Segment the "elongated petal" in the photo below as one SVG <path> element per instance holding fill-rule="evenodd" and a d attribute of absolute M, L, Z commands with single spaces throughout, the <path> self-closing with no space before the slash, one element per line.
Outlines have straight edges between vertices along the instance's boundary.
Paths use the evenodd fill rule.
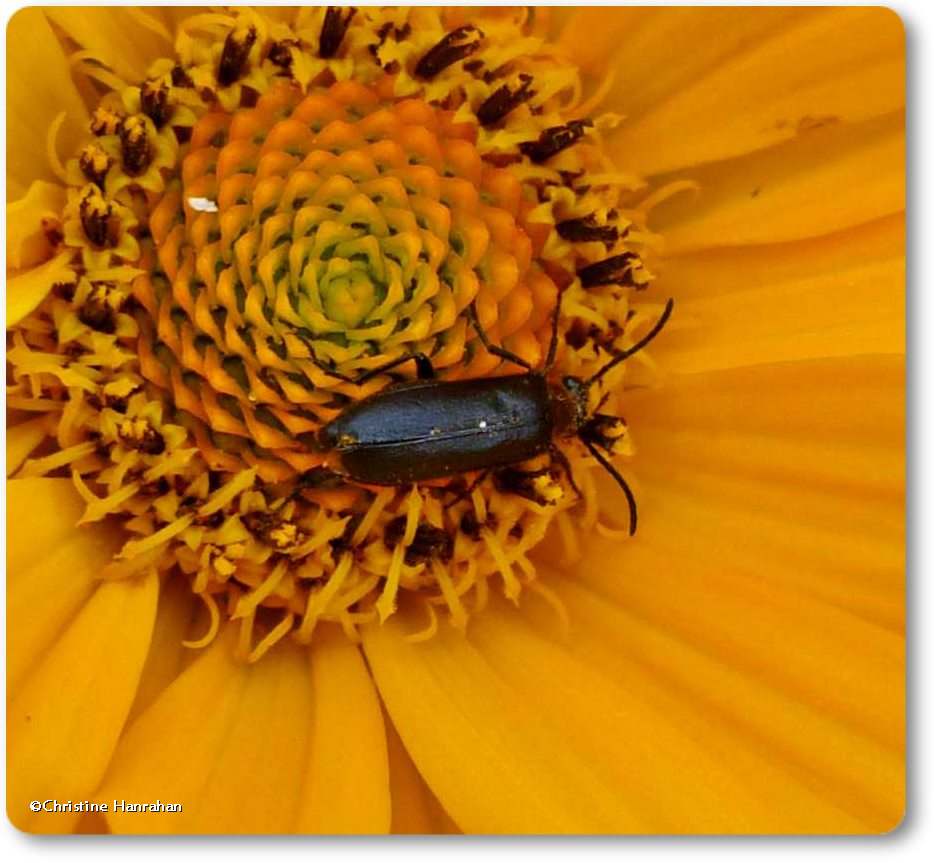
<path fill-rule="evenodd" d="M 161 801 L 182 803 L 182 813 L 139 813 L 116 811 L 107 814 L 111 830 L 120 833 L 181 833 L 282 832 L 291 818 L 289 800 L 294 800 L 300 784 L 300 765 L 310 724 L 311 702 L 303 651 L 281 650 L 266 657 L 261 667 L 248 667 L 232 658 L 233 639 L 220 637 L 130 725 L 119 746 L 98 796 L 104 800 Z"/>
<path fill-rule="evenodd" d="M 69 479 L 30 478 L 7 481 L 7 686 L 10 693 L 16 693 L 25 676 L 42 658 L 92 593 L 101 570 L 121 546 L 119 532 L 104 524 L 75 528 L 85 506 Z"/>
<path fill-rule="evenodd" d="M 413 760 L 448 812 L 466 833 L 546 833 L 601 832 L 639 829 L 639 821 L 629 801 L 609 787 L 598 766 L 558 738 L 553 726 L 540 720 L 536 704 L 522 697 L 503 681 L 476 648 L 459 633 L 445 626 L 431 641 L 416 645 L 405 641 L 406 628 L 418 625 L 403 614 L 394 615 L 386 624 L 368 630 L 364 640 L 366 654 L 387 708 Z"/>
<path fill-rule="evenodd" d="M 729 55 L 635 117 L 626 109 L 631 83 L 621 80 L 608 106 L 629 116 L 611 141 L 610 149 L 629 167 L 642 174 L 657 174 L 746 154 L 804 134 L 816 124 L 859 121 L 895 111 L 904 105 L 904 31 L 899 17 L 891 10 L 880 8 L 841 8 L 814 15 L 797 11 L 785 27 L 774 28 Z M 722 25 L 715 40 L 719 44 L 735 28 L 743 35 L 757 12 L 730 10 L 694 10 L 695 19 L 716 16 Z M 690 31 L 683 21 L 680 29 L 685 35 Z"/>
<path fill-rule="evenodd" d="M 7 159 L 8 199 L 22 196 L 35 179 L 57 180 L 45 155 L 49 127 L 60 112 L 66 112 L 66 121 L 60 133 L 59 147 L 62 154 L 74 152 L 85 130 L 87 111 L 71 78 L 65 55 L 42 10 L 34 6 L 18 10 L 11 18 L 7 27 Z"/>
<path fill-rule="evenodd" d="M 653 226 L 664 234 L 666 253 L 675 254 L 712 247 L 780 242 L 828 234 L 905 210 L 904 153 L 904 115 L 899 113 L 856 124 L 832 124 L 811 130 L 797 139 L 742 158 L 720 162 L 685 172 L 677 176 L 698 181 L 701 190 L 696 197 L 683 195 L 660 207 L 654 212 Z"/>
<path fill-rule="evenodd" d="M 772 833 L 862 832 L 887 829 L 897 819 L 903 778 L 899 754 L 824 713 L 820 704 L 801 699 L 775 686 L 768 677 L 739 669 L 728 659 L 718 658 L 665 625 L 664 621 L 649 622 L 622 604 L 588 590 L 571 578 L 553 582 L 571 620 L 571 636 L 558 644 L 624 689 L 629 700 L 644 702 L 661 713 L 719 762 L 726 765 L 745 787 L 771 801 L 770 812 L 757 814 L 754 831 Z M 524 609 L 525 616 L 534 618 L 536 631 L 545 635 L 556 630 L 547 610 Z M 723 803 L 739 819 L 750 814 L 741 797 Z M 655 780 L 679 783 L 679 779 L 655 774 Z M 652 737 L 651 726 L 640 732 Z"/>
<path fill-rule="evenodd" d="M 814 17 L 815 11 L 803 8 L 763 7 L 743 13 L 728 7 L 695 8 L 674 7 L 621 7 L 608 14 L 606 9 L 595 7 L 574 9 L 563 21 L 558 21 L 561 43 L 583 70 L 599 80 L 609 72 L 616 77 L 611 107 L 637 119 L 662 103 L 668 98 L 704 78 L 723 63 L 773 38 L 781 38 L 795 26 Z"/>
<path fill-rule="evenodd" d="M 86 800 L 102 778 L 126 720 L 147 651 L 157 602 L 158 580 L 155 573 L 139 578 L 100 585 L 76 618 L 25 681 L 8 708 L 8 816 L 18 828 L 32 832 L 61 832 L 77 821 L 78 813 L 31 813 L 30 800 Z"/>
<path fill-rule="evenodd" d="M 407 644 L 392 624 L 370 634 L 366 649 L 389 710 L 418 766 L 448 810 L 467 832 L 519 831 L 537 833 L 596 832 L 706 832 L 754 830 L 768 822 L 769 807 L 726 760 L 717 759 L 675 719 L 523 626 L 520 616 L 497 602 L 472 624 L 469 638 L 445 627 L 434 641 L 418 646 Z M 836 826 L 857 824 L 838 811 Z M 401 677 L 407 681 L 408 697 L 400 695 Z"/>
<path fill-rule="evenodd" d="M 716 250 L 664 261 L 653 293 L 660 297 L 676 296 L 677 312 L 659 348 L 659 356 L 666 371 L 690 373 L 759 363 L 871 353 L 904 353 L 905 341 L 905 294 L 904 229 L 902 218 L 893 217 L 829 237 L 787 244 Z"/>
<path fill-rule="evenodd" d="M 15 473 L 30 454 L 46 437 L 49 424 L 46 417 L 40 416 L 7 428 L 7 475 Z"/>
<path fill-rule="evenodd" d="M 51 256 L 51 249 L 42 227 L 42 220 L 50 218 L 60 219 L 65 202 L 65 189 L 61 184 L 37 180 L 31 183 L 24 197 L 7 205 L 7 266 L 13 270 L 33 267 Z"/>
<path fill-rule="evenodd" d="M 390 774 L 392 813 L 391 833 L 396 834 L 440 834 L 461 832 L 447 814 L 409 756 L 395 728 L 387 718 L 386 727 Z"/>
<path fill-rule="evenodd" d="M 141 674 L 136 696 L 130 712 L 130 720 L 134 719 L 148 707 L 168 685 L 172 683 L 182 670 L 186 655 L 192 653 L 181 643 L 191 636 L 191 626 L 198 603 L 191 591 L 189 582 L 184 578 L 169 578 L 160 591 L 158 608 L 149 651 Z"/>
<path fill-rule="evenodd" d="M 347 641 L 342 632 L 327 630 L 316 639 L 310 651 L 311 673 L 315 701 L 314 710 L 315 730 L 310 742 L 305 779 L 294 827 L 295 832 L 327 834 L 341 833 L 354 834 L 387 832 L 390 825 L 389 777 L 384 726 L 374 685 L 358 649 Z"/>
<path fill-rule="evenodd" d="M 105 8 L 71 7 L 49 7 L 45 10 L 50 19 L 81 47 L 93 53 L 96 58 L 111 68 L 129 84 L 138 83 L 144 79 L 149 63 L 162 56 L 170 55 L 172 50 L 168 30 L 158 17 L 152 15 L 150 11 L 116 7 Z"/>
<path fill-rule="evenodd" d="M 348 823 L 361 832 L 375 832 L 388 827 L 388 798 L 379 820 L 366 802 L 378 796 L 367 787 L 389 789 L 384 756 L 366 749 L 367 738 L 344 739 L 343 730 L 362 705 L 348 700 L 328 671 L 309 670 L 307 650 L 287 642 L 278 646 L 258 664 L 249 666 L 234 658 L 231 633 L 225 631 L 129 726 L 98 796 L 103 799 L 177 801 L 185 807 L 180 813 L 108 813 L 109 823 L 115 833 L 267 833 L 300 832 L 312 817 L 323 832 L 335 832 Z M 309 782 L 328 777 L 335 782 L 333 799 L 316 789 L 316 801 L 325 811 L 310 813 L 307 808 Z M 341 754 L 359 752 L 359 761 L 349 760 L 342 774 L 334 769 L 336 754 L 313 739 L 321 733 L 323 741 L 340 740 Z M 323 764 L 310 769 L 312 753 L 323 752 Z M 343 672 L 353 666 L 341 656 L 337 662 Z M 364 801 L 358 814 L 353 814 L 358 800 Z"/>
<path fill-rule="evenodd" d="M 672 629 L 688 631 L 724 657 L 766 674 L 884 744 L 897 745 L 903 733 L 900 703 L 904 574 L 904 435 L 903 360 L 897 357 L 866 357 L 784 364 L 688 377 L 667 387 L 665 400 L 648 391 L 632 398 L 629 413 L 640 432 L 639 453 L 632 470 L 639 480 L 642 517 L 638 539 L 619 551 L 620 566 L 641 577 L 622 577 L 620 569 L 607 563 L 582 565 L 581 572 L 635 611 L 661 615 Z M 594 554 L 606 552 L 602 542 L 594 541 Z"/>
<path fill-rule="evenodd" d="M 6 317 L 7 327 L 12 327 L 33 311 L 45 298 L 56 283 L 72 284 L 75 280 L 74 272 L 69 265 L 73 252 L 65 251 L 43 264 L 7 279 L 7 300 Z"/>

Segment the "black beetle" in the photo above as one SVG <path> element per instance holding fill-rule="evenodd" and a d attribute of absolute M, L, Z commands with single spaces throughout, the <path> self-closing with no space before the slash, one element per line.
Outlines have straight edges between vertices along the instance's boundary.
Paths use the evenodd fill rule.
<path fill-rule="evenodd" d="M 491 345 L 472 305 L 468 311 L 471 322 L 487 351 L 526 369 L 524 373 L 498 377 L 448 381 L 435 380 L 431 362 L 424 354 L 406 355 L 365 373 L 356 383 L 361 383 L 406 362 L 415 360 L 419 380 L 393 385 L 353 404 L 318 431 L 317 443 L 328 456 L 326 471 L 362 484 L 392 486 L 511 466 L 547 452 L 563 467 L 573 488 L 577 489 L 566 458 L 555 443 L 555 437 L 578 438 L 621 487 L 630 507 L 630 534 L 635 533 L 637 518 L 636 502 L 627 483 L 603 453 L 611 454 L 613 433 L 622 421 L 610 415 L 588 410 L 589 389 L 614 367 L 649 344 L 660 332 L 673 311 L 672 299 L 652 329 L 632 347 L 618 353 L 588 379 L 566 376 L 556 383 L 547 379 L 556 358 L 559 308 L 554 311 L 550 346 L 544 367 L 536 371 L 526 360 L 500 346 Z"/>

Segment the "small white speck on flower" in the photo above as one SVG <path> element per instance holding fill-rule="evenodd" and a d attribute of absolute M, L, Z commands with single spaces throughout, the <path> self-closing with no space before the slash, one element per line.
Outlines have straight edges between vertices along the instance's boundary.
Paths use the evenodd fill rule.
<path fill-rule="evenodd" d="M 196 211 L 212 213 L 218 212 L 218 206 L 216 202 L 204 197 L 189 197 L 187 200 L 190 207 Z"/>

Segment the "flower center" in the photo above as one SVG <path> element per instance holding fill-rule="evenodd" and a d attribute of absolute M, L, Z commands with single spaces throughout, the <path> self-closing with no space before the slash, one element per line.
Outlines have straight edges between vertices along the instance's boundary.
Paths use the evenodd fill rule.
<path fill-rule="evenodd" d="M 553 305 L 557 289 L 544 272 L 531 270 L 531 242 L 519 222 L 519 184 L 508 172 L 485 164 L 470 139 L 475 130 L 418 99 L 384 102 L 372 89 L 346 81 L 307 95 L 290 83 L 273 84 L 252 109 L 207 112 L 196 124 L 181 166 L 181 184 L 171 184 L 152 212 L 151 227 L 161 274 L 140 277 L 134 287 L 153 324 L 142 326 L 141 343 L 147 357 L 160 342 L 169 349 L 145 375 L 155 383 L 171 380 L 175 403 L 185 403 L 218 454 L 215 466 L 255 465 L 262 479 L 282 481 L 322 463 L 310 435 L 339 412 L 343 404 L 387 383 L 385 377 L 364 390 L 353 383 L 370 369 L 414 352 L 431 357 L 436 367 L 477 375 L 488 373 L 500 362 L 478 347 L 462 315 L 474 303 L 497 341 L 510 340 L 535 364 L 542 354 L 532 314 L 534 296 Z"/>
<path fill-rule="evenodd" d="M 544 363 L 560 292 L 556 379 L 585 380 L 635 342 L 660 309 L 629 300 L 650 278 L 642 260 L 653 242 L 636 201 L 640 182 L 611 168 L 599 136 L 614 118 L 584 116 L 578 73 L 523 17 L 495 16 L 481 27 L 447 22 L 441 12 L 303 10 L 290 27 L 254 13 L 197 15 L 181 27 L 177 57 L 156 62 L 147 81 L 109 93 L 92 117 L 88 142 L 62 172 L 69 196 L 58 228 L 45 238 L 67 260 L 70 274 L 12 334 L 10 408 L 47 414 L 55 445 L 23 466 L 24 475 L 69 474 L 88 505 L 83 522 L 117 516 L 128 540 L 104 577 L 129 577 L 151 568 L 188 580 L 208 612 L 205 635 L 188 646 L 207 645 L 225 618 L 238 623 L 242 656 L 255 661 L 285 636 L 309 642 L 320 620 L 338 622 L 352 638 L 358 625 L 384 620 L 403 602 L 423 607 L 428 638 L 444 617 L 462 629 L 495 588 L 516 601 L 524 588 L 549 593 L 538 581 L 532 553 L 551 527 L 573 554 L 577 526 L 597 524 L 594 446 L 608 455 L 631 453 L 627 429 L 618 419 L 624 362 L 599 375 L 580 435 L 549 454 L 501 468 L 379 488 L 328 475 L 318 432 L 355 403 L 395 382 L 379 369 L 408 356 L 428 356 L 442 381 L 516 374 L 517 367 L 485 348 L 480 335 L 537 369 Z M 116 76 L 85 60 L 86 73 L 109 83 Z"/>

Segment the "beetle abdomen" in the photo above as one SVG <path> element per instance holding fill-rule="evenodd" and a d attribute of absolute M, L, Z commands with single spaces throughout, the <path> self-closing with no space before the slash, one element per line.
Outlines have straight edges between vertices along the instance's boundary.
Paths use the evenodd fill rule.
<path fill-rule="evenodd" d="M 393 485 L 438 478 L 520 462 L 546 451 L 552 438 L 552 422 L 548 388 L 544 378 L 533 373 L 512 376 L 461 381 L 422 381 L 389 388 L 353 405 L 320 431 L 320 441 L 325 448 L 339 453 L 341 471 L 358 482 L 382 485 Z"/>

